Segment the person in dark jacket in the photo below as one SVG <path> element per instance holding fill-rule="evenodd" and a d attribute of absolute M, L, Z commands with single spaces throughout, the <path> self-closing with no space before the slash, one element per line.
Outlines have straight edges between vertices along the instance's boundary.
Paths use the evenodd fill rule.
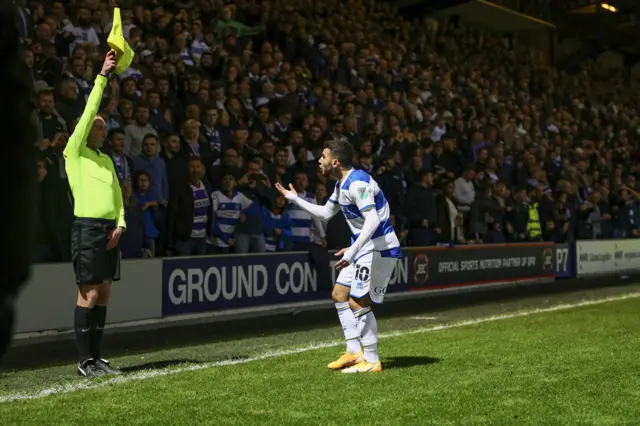
<path fill-rule="evenodd" d="M 219 189 L 221 186 L 221 179 L 223 174 L 230 173 L 235 177 L 236 181 L 240 181 L 244 174 L 241 168 L 238 167 L 239 161 L 239 156 L 238 152 L 235 148 L 229 147 L 223 153 L 222 160 L 218 163 L 210 165 L 207 162 L 207 175 L 212 188 Z"/>
<path fill-rule="evenodd" d="M 640 234 L 640 230 L 639 226 L 640 216 L 637 203 L 631 196 L 627 189 L 619 190 L 616 208 L 614 237 L 619 238 L 637 238 Z"/>
<path fill-rule="evenodd" d="M 612 218 L 608 203 L 602 203 L 600 191 L 594 190 L 589 196 L 588 201 L 584 204 L 584 208 L 579 210 L 577 214 L 578 218 L 578 239 L 602 239 L 611 238 L 610 226 Z"/>
<path fill-rule="evenodd" d="M 170 190 L 175 185 L 183 182 L 185 177 L 187 174 L 187 158 L 182 148 L 180 136 L 176 133 L 170 133 L 165 137 L 163 149 L 160 155 L 164 158 L 168 183 Z"/>
<path fill-rule="evenodd" d="M 267 204 L 271 194 L 271 184 L 266 176 L 260 171 L 260 162 L 256 159 L 248 161 L 247 172 L 238 182 L 238 190 L 253 202 L 251 206 L 243 212 L 239 222 L 236 226 L 234 235 L 236 243 L 235 248 L 235 253 L 261 253 L 265 252 L 265 242 L 262 230 L 262 206 Z"/>
<path fill-rule="evenodd" d="M 416 246 L 422 246 L 435 245 L 437 239 L 435 229 L 438 221 L 435 191 L 433 188 L 433 174 L 429 171 L 422 170 L 419 174 L 418 181 L 410 185 L 407 192 L 405 204 L 406 208 L 406 213 L 409 223 L 411 245 Z"/>
<path fill-rule="evenodd" d="M 47 215 L 48 213 L 43 209 L 38 209 L 37 213 L 36 228 L 36 245 L 33 254 L 33 262 L 38 263 L 50 262 L 55 260 L 52 248 L 53 244 L 53 238 L 51 230 L 48 226 Z M 47 174 L 44 157 L 41 156 L 36 159 L 36 165 L 38 173 L 37 177 L 39 185 L 38 188 L 39 204 L 44 205 L 43 201 L 47 195 L 45 190 L 43 192 L 41 183 Z"/>
<path fill-rule="evenodd" d="M 443 243 L 457 243 L 464 242 L 464 235 L 462 231 L 463 221 L 463 215 L 457 211 L 453 197 L 454 185 L 450 180 L 443 183 L 443 189 L 442 194 L 438 197 L 436 202 L 437 206 L 437 225 L 435 229 L 437 236 L 438 242 Z"/>
<path fill-rule="evenodd" d="M 408 186 L 415 184 L 420 184 L 422 177 L 422 172 L 426 169 L 423 164 L 423 157 L 421 154 L 417 154 L 412 157 L 411 162 L 409 166 L 405 168 L 404 173 L 405 178 Z"/>
<path fill-rule="evenodd" d="M 206 254 L 206 237 L 212 221 L 212 204 L 210 198 L 211 191 L 202 180 L 204 173 L 204 167 L 199 157 L 191 157 L 188 161 L 188 176 L 171 191 L 167 211 L 166 237 L 165 239 L 167 246 L 177 256 L 202 255 Z"/>
<path fill-rule="evenodd" d="M 375 179 L 385 196 L 389 204 L 390 212 L 391 216 L 402 216 L 403 212 L 404 198 L 404 187 L 405 183 L 402 169 L 396 163 L 396 153 L 394 149 L 388 149 L 383 152 L 381 156 L 381 165 L 376 172 Z"/>
<path fill-rule="evenodd" d="M 456 140 L 454 135 L 446 134 L 442 138 L 442 153 L 438 159 L 438 164 L 445 169 L 448 178 L 453 179 L 461 174 L 464 164 L 464 160 L 462 155 L 456 145 Z"/>
<path fill-rule="evenodd" d="M 527 225 L 529 220 L 529 216 L 527 196 L 527 192 L 525 187 L 518 187 L 512 198 L 508 200 L 507 204 L 506 225 L 506 232 L 507 240 L 512 242 L 519 241 L 525 241 L 527 236 Z"/>
<path fill-rule="evenodd" d="M 568 241 L 571 228 L 571 219 L 572 213 L 568 203 L 567 202 L 567 193 L 558 193 L 553 214 L 553 226 L 549 229 L 548 233 L 550 241 L 557 243 L 564 243 Z"/>
<path fill-rule="evenodd" d="M 471 206 L 469 229 L 475 240 L 484 240 L 486 235 L 490 229 L 491 218 L 502 211 L 503 209 L 499 203 L 492 197 L 492 188 L 489 186 L 479 188 L 474 201 Z M 489 240 L 493 240 L 494 236 L 490 236 Z"/>
<path fill-rule="evenodd" d="M 54 261 L 71 261 L 71 226 L 74 220 L 73 205 L 74 200 L 71 193 L 67 175 L 65 169 L 65 160 L 62 154 L 67 142 L 66 135 L 59 133 L 51 146 L 42 152 L 46 161 L 47 173 L 40 185 L 43 192 L 42 209 L 48 213 L 44 219 L 53 239 L 53 248 Z"/>
<path fill-rule="evenodd" d="M 487 231 L 484 236 L 483 242 L 488 244 L 491 243 L 505 243 L 505 221 L 508 193 L 506 183 L 502 181 L 498 181 L 495 185 L 495 189 L 491 192 L 491 200 L 495 206 L 499 206 L 501 208 L 490 211 L 487 221 Z"/>

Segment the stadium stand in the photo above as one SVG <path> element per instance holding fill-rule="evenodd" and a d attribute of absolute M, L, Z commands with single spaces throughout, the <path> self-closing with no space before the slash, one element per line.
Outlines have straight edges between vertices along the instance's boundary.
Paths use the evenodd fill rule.
<path fill-rule="evenodd" d="M 602 70 L 594 61 L 584 61 L 574 75 L 540 63 L 530 49 L 510 43 L 508 39 L 450 18 L 405 20 L 390 2 L 348 0 L 226 1 L 122 2 L 121 6 L 125 35 L 136 54 L 132 67 L 109 83 L 101 110 L 109 129 L 107 152 L 112 157 L 123 186 L 129 226 L 122 243 L 125 257 L 180 255 L 196 215 L 180 195 L 188 191 L 189 168 L 200 158 L 201 180 L 208 192 L 221 191 L 208 223 L 208 253 L 234 251 L 265 251 L 264 239 L 275 240 L 264 225 L 267 212 L 288 212 L 272 191 L 273 183 L 293 184 L 319 203 L 325 203 L 335 184 L 317 172 L 316 161 L 326 140 L 346 139 L 357 148 L 356 165 L 374 175 L 389 201 L 397 233 L 404 245 L 464 244 L 546 240 L 555 242 L 640 236 L 638 201 L 638 118 L 636 106 L 622 91 L 599 90 L 604 86 L 623 87 L 628 77 L 624 72 Z M 41 196 L 38 262 L 69 261 L 69 233 L 73 211 L 61 153 L 82 109 L 106 51 L 113 7 L 100 1 L 16 1 L 18 23 L 34 83 Z M 326 224 L 307 222 L 309 242 L 333 250 L 349 244 L 347 227 L 340 214 Z M 234 215 L 236 189 L 254 204 Z M 296 246 L 283 241 L 268 246 L 288 250 Z"/>

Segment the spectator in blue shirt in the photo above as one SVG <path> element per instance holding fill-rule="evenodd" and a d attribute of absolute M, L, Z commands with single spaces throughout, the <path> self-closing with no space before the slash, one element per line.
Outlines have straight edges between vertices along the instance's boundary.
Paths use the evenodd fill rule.
<path fill-rule="evenodd" d="M 277 194 L 272 202 L 271 209 L 263 205 L 263 214 L 262 225 L 265 238 L 265 246 L 267 252 L 281 251 L 290 248 L 292 235 L 292 223 L 291 219 L 287 213 L 282 210 L 286 204 L 286 199 L 281 194 Z"/>

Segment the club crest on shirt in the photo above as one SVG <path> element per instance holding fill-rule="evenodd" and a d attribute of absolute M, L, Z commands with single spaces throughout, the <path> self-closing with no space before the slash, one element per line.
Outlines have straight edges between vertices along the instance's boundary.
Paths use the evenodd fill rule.
<path fill-rule="evenodd" d="M 358 188 L 359 195 L 362 200 L 364 200 L 367 196 L 367 189 L 363 187 L 362 188 Z"/>

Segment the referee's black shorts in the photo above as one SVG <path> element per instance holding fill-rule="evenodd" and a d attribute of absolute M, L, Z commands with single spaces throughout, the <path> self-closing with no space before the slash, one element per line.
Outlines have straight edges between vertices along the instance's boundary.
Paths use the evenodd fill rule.
<path fill-rule="evenodd" d="M 114 220 L 87 218 L 76 218 L 72 226 L 71 243 L 72 261 L 78 285 L 93 285 L 100 284 L 106 280 L 116 281 L 120 280 L 120 255 L 118 246 L 108 251 L 107 246 L 109 239 L 109 235 L 116 225 Z"/>

